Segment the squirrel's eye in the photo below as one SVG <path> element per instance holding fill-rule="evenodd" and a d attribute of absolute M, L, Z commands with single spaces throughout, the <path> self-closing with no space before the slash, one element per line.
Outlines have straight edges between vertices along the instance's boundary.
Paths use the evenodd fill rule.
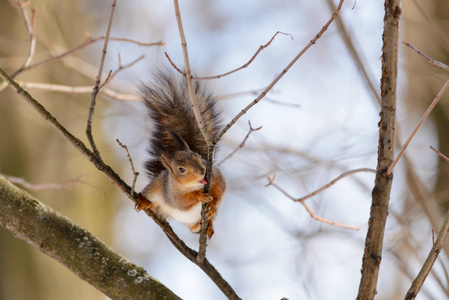
<path fill-rule="evenodd" d="M 180 167 L 179 166 L 178 170 L 180 173 L 184 173 L 186 170 L 184 168 Z"/>

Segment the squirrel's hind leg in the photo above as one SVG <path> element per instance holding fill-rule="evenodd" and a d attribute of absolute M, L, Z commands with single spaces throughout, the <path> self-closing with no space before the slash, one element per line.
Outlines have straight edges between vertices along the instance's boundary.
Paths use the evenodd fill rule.
<path fill-rule="evenodd" d="M 208 227 L 207 232 L 209 240 L 213 235 L 214 233 L 213 225 L 213 221 L 212 220 L 208 220 Z M 198 223 L 193 225 L 188 226 L 193 233 L 199 233 L 201 229 L 201 222 Z"/>

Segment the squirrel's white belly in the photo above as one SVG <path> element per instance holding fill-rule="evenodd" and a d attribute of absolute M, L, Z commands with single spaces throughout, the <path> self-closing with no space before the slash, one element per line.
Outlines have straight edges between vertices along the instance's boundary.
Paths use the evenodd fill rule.
<path fill-rule="evenodd" d="M 163 199 L 162 195 L 158 195 L 156 198 L 154 194 L 151 200 L 155 205 L 157 212 L 161 215 L 168 218 L 173 219 L 179 222 L 187 224 L 198 224 L 201 220 L 201 214 L 202 206 L 200 202 L 191 208 L 187 210 L 180 210 L 169 204 L 164 201 L 160 201 L 160 199 Z"/>

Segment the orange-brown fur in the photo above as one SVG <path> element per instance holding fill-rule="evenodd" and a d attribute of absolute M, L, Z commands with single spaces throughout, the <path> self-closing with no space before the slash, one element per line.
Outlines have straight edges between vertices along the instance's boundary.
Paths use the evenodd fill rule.
<path fill-rule="evenodd" d="M 157 87 L 153 88 L 147 86 L 142 89 L 143 99 L 155 124 L 155 128 L 150 145 L 150 153 L 153 158 L 146 163 L 147 170 L 152 179 L 136 201 L 136 210 L 146 208 L 153 209 L 159 216 L 175 219 L 188 225 L 192 232 L 199 233 L 201 222 L 200 209 L 201 203 L 206 203 L 206 215 L 209 223 L 208 234 L 209 238 L 214 234 L 213 221 L 226 188 L 225 179 L 218 168 L 213 167 L 212 171 L 210 192 L 206 195 L 203 191 L 206 163 L 202 157 L 207 156 L 207 145 L 197 125 L 188 96 L 185 81 L 176 81 L 169 74 L 159 73 L 157 79 Z M 217 136 L 219 127 L 218 114 L 215 110 L 215 103 L 210 94 L 195 83 L 194 87 L 198 105 L 209 137 L 213 138 Z"/>

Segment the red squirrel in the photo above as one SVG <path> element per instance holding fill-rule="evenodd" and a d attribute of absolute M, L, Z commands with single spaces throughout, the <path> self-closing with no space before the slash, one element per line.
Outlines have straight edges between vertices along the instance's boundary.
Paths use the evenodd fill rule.
<path fill-rule="evenodd" d="M 192 232 L 199 233 L 201 226 L 201 213 L 202 203 L 207 203 L 206 210 L 206 215 L 208 219 L 208 237 L 211 238 L 214 232 L 213 221 L 226 188 L 225 180 L 219 169 L 214 166 L 212 170 L 210 192 L 207 194 L 203 192 L 203 188 L 206 183 L 205 175 L 206 169 L 206 162 L 203 158 L 207 157 L 208 147 L 199 128 L 195 118 L 189 96 L 185 78 L 176 79 L 173 74 L 161 71 L 155 74 L 154 84 L 150 86 L 144 85 L 141 89 L 142 98 L 154 123 L 154 129 L 150 142 L 149 152 L 152 158 L 145 163 L 145 168 L 151 180 L 142 192 L 143 197 L 139 197 L 136 203 L 136 211 L 146 208 L 152 209 L 159 217 L 169 218 L 188 225 Z M 207 134 L 212 140 L 218 135 L 220 128 L 219 117 L 212 94 L 203 88 L 199 82 L 193 82 L 197 104 L 203 120 Z"/>

